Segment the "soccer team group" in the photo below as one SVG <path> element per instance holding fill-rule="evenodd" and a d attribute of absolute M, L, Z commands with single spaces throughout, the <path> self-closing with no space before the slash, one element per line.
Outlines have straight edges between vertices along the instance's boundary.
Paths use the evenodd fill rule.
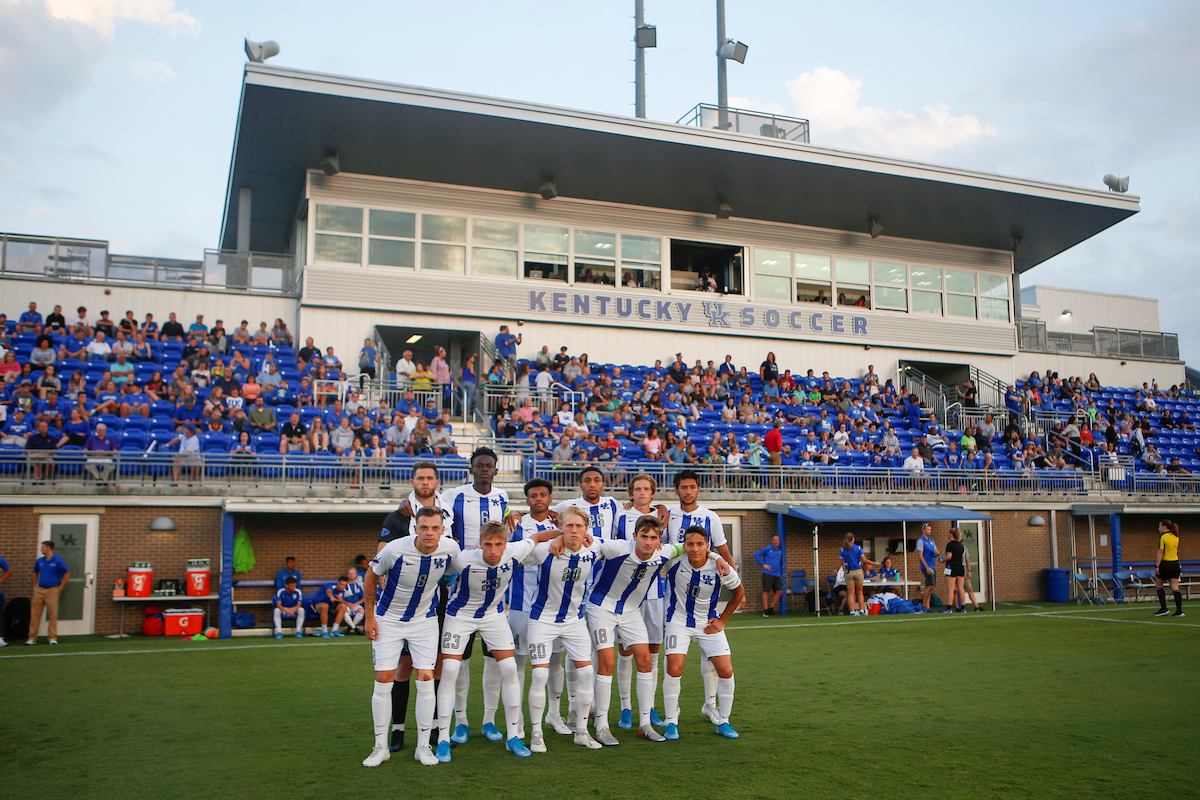
<path fill-rule="evenodd" d="M 734 694 L 733 665 L 724 627 L 745 596 L 718 516 L 700 505 L 698 476 L 684 469 L 673 480 L 679 504 L 669 508 L 654 503 L 657 484 L 648 474 L 634 477 L 628 485 L 631 507 L 604 494 L 604 473 L 592 466 L 580 472 L 580 497 L 554 504 L 551 482 L 537 478 L 525 484 L 526 515 L 510 510 L 507 492 L 493 486 L 497 463 L 494 452 L 482 447 L 470 455 L 471 482 L 440 494 L 437 467 L 428 461 L 415 464 L 410 497 L 384 521 L 378 553 L 367 569 L 364 590 L 367 635 L 371 641 L 375 674 L 372 708 L 375 742 L 363 766 L 379 766 L 401 747 L 409 686 L 415 681 L 416 761 L 428 766 L 452 760 L 452 746 L 465 744 L 471 736 L 466 712 L 475 639 L 482 640 L 484 709 L 482 735 L 521 757 L 547 752 L 543 723 L 590 750 L 619 744 L 608 723 L 614 671 L 622 704 L 618 727 L 634 728 L 631 689 L 636 689 L 639 738 L 657 742 L 679 739 L 680 680 L 691 642 L 699 646 L 705 697 L 702 712 L 725 738 L 739 737 L 729 722 Z M 665 647 L 664 718 L 653 708 L 658 687 L 660 649 Z M 527 662 L 531 666 L 528 696 L 529 746 L 525 744 L 524 686 Z M 494 723 L 501 703 L 505 712 L 506 736 Z M 722 586 L 731 591 L 723 612 L 718 611 Z M 560 714 L 564 687 L 568 698 L 568 714 Z"/>

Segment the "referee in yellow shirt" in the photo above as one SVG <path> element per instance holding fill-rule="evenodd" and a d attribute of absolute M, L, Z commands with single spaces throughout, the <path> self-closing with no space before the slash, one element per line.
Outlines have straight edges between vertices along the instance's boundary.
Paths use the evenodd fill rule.
<path fill-rule="evenodd" d="M 1176 608 L 1173 617 L 1183 617 L 1181 593 L 1179 589 L 1179 580 L 1181 573 L 1178 557 L 1179 530 L 1178 525 L 1167 519 L 1162 519 L 1159 524 L 1160 539 L 1157 557 L 1155 582 L 1161 609 L 1154 616 L 1165 616 L 1170 613 L 1167 606 L 1164 582 L 1169 582 Z"/>

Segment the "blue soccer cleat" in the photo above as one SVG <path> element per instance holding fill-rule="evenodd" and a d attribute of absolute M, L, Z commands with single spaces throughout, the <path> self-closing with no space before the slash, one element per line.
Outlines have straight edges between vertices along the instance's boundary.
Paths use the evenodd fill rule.
<path fill-rule="evenodd" d="M 503 736 L 496 726 L 492 723 L 485 723 L 482 727 L 482 733 L 487 740 L 492 741 L 499 741 L 503 740 Z"/>
<path fill-rule="evenodd" d="M 456 726 L 451 736 L 450 741 L 455 744 L 465 744 L 469 739 L 469 728 L 465 725 L 461 724 Z"/>
<path fill-rule="evenodd" d="M 717 732 L 724 737 L 728 739 L 735 739 L 739 738 L 739 735 L 727 721 L 717 726 Z"/>
<path fill-rule="evenodd" d="M 656 709 L 652 707 L 650 713 L 650 725 L 657 727 L 661 727 L 665 724 L 658 714 Z"/>
<path fill-rule="evenodd" d="M 296 638 L 303 638 L 305 633 L 301 630 L 296 632 L 295 635 Z"/>
<path fill-rule="evenodd" d="M 519 757 L 530 757 L 532 753 L 521 740 L 520 738 L 514 737 L 509 739 L 506 745 L 507 749 Z"/>
<path fill-rule="evenodd" d="M 664 733 L 665 740 L 674 741 L 679 739 L 679 735 L 677 725 L 673 723 L 667 723 Z"/>
<path fill-rule="evenodd" d="M 438 762 L 443 763 L 451 762 L 451 747 L 449 741 L 439 741 L 435 753 Z"/>
<path fill-rule="evenodd" d="M 332 637 L 345 638 L 345 634 L 341 633 L 340 631 L 335 629 L 336 630 L 331 631 L 330 636 Z"/>
<path fill-rule="evenodd" d="M 618 727 L 624 729 L 628 729 L 632 728 L 632 709 L 622 709 L 618 723 Z"/>
<path fill-rule="evenodd" d="M 274 635 L 274 638 L 278 639 L 282 639 L 283 635 L 282 632 L 276 631 Z"/>

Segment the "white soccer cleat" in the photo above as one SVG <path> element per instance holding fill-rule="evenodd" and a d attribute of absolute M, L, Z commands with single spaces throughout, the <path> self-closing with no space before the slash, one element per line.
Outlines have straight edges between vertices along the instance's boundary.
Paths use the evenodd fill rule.
<path fill-rule="evenodd" d="M 535 754 L 548 752 L 547 750 L 542 732 L 535 732 L 532 737 L 529 749 Z"/>
<path fill-rule="evenodd" d="M 428 766 L 436 766 L 439 762 L 429 745 L 416 746 L 414 753 L 414 759 L 423 765 Z"/>
<path fill-rule="evenodd" d="M 716 725 L 717 716 L 714 708 L 706 701 L 703 705 L 700 713 L 704 717 L 708 719 Z"/>
<path fill-rule="evenodd" d="M 585 747 L 589 749 L 602 749 L 603 745 L 594 739 L 586 732 L 583 732 L 574 734 L 574 743 Z"/>
<path fill-rule="evenodd" d="M 546 716 L 546 721 L 559 735 L 572 735 L 573 729 L 567 725 L 561 716 Z"/>
<path fill-rule="evenodd" d="M 619 745 L 619 741 L 613 736 L 609 728 L 602 728 L 596 732 L 595 740 L 604 746 L 615 746 Z"/>
<path fill-rule="evenodd" d="M 659 733 L 650 725 L 642 725 L 638 731 L 638 737 L 646 739 L 650 741 L 659 742 L 665 741 L 665 737 Z"/>
<path fill-rule="evenodd" d="M 376 744 L 367 758 L 363 760 L 362 764 L 366 767 L 375 767 L 390 759 L 390 753 L 387 746 Z"/>

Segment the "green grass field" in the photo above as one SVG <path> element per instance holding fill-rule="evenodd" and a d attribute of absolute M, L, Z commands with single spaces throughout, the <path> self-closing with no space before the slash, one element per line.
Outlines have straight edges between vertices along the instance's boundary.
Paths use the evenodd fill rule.
<path fill-rule="evenodd" d="M 119 642 L 93 636 L 66 640 L 57 648 L 11 646 L 0 652 L 5 725 L 0 796 L 18 798 L 327 798 L 343 796 L 583 798 L 1062 797 L 1124 796 L 1185 797 L 1200 794 L 1196 681 L 1200 659 L 1200 604 L 1186 605 L 1186 619 L 1154 619 L 1149 604 L 1132 607 L 1008 606 L 995 613 L 865 618 L 736 618 L 729 628 L 737 681 L 733 722 L 742 738 L 722 740 L 698 713 L 701 700 L 695 647 L 684 677 L 680 742 L 653 744 L 619 729 L 620 747 L 588 752 L 547 728 L 548 754 L 520 760 L 477 735 L 481 697 L 477 663 L 471 697 L 472 741 L 455 749 L 452 764 L 421 768 L 412 758 L 411 741 L 384 766 L 368 770 L 359 765 L 370 749 L 371 661 L 362 636 L 339 640 L 251 639 L 198 643 L 137 637 Z"/>

